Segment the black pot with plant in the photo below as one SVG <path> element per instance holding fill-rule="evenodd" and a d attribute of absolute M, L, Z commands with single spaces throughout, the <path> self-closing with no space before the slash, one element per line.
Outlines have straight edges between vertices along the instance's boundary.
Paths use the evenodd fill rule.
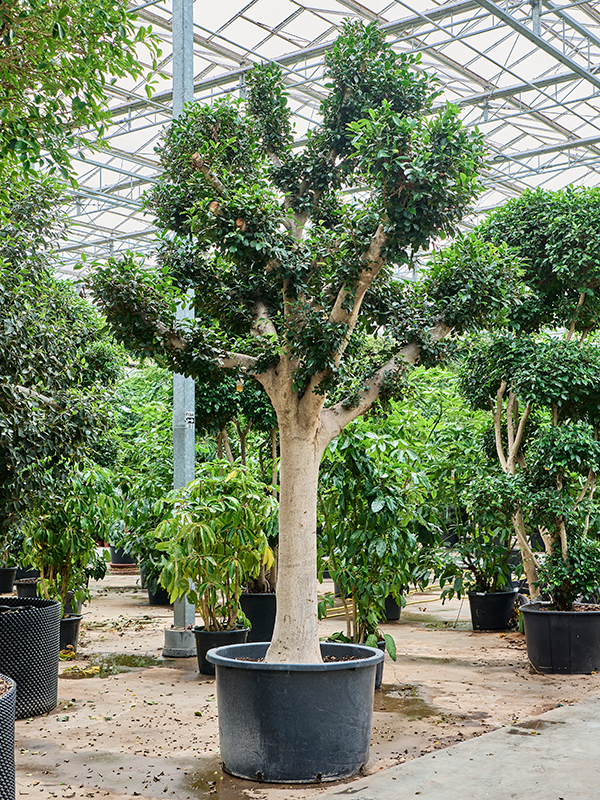
<path fill-rule="evenodd" d="M 31 554 L 32 564 L 40 570 L 40 578 L 36 585 L 37 594 L 43 598 L 59 600 L 61 604 L 61 639 L 76 649 L 76 637 L 73 642 L 73 632 L 78 632 L 78 623 L 81 619 L 80 615 L 75 613 L 80 602 L 89 599 L 89 578 L 100 579 L 106 574 L 106 561 L 96 550 L 96 533 L 101 524 L 96 503 L 97 490 L 95 474 L 91 472 L 76 472 L 60 484 L 54 483 L 49 475 L 46 493 L 29 512 L 24 528 L 25 534 L 25 546 Z"/>
<path fill-rule="evenodd" d="M 203 658 L 209 647 L 214 647 L 214 634 L 228 633 L 245 639 L 246 630 L 240 631 L 241 612 L 240 601 L 243 587 L 251 577 L 257 578 L 263 565 L 267 571 L 273 566 L 274 557 L 265 531 L 276 514 L 276 502 L 265 485 L 254 477 L 246 466 L 221 461 L 215 461 L 199 466 L 198 478 L 170 495 L 166 502 L 171 511 L 157 529 L 156 535 L 161 541 L 159 548 L 168 556 L 160 578 L 172 598 L 185 597 L 200 611 L 204 624 L 195 628 L 200 672 L 214 675 L 214 667 Z"/>

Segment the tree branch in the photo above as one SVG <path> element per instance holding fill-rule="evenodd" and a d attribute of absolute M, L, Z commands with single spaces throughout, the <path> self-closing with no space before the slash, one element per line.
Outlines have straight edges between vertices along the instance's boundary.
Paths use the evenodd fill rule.
<path fill-rule="evenodd" d="M 26 387 L 18 385 L 13 385 L 12 388 L 22 394 L 41 403 L 41 404 L 49 406 L 55 410 L 60 411 L 64 410 L 64 407 L 50 398 Z"/>
<path fill-rule="evenodd" d="M 201 172 L 207 182 L 221 197 L 225 198 L 227 195 L 227 191 L 224 185 L 210 168 L 204 159 L 197 152 L 192 155 L 192 168 Z"/>
<path fill-rule="evenodd" d="M 495 410 L 492 403 L 492 410 L 494 426 L 496 449 L 500 463 L 504 472 L 508 472 L 508 467 L 502 443 L 501 434 L 502 403 L 507 384 L 506 380 L 503 380 L 497 392 L 496 399 L 496 405 Z"/>
<path fill-rule="evenodd" d="M 278 334 L 275 326 L 270 317 L 268 307 L 262 301 L 257 301 L 254 306 L 254 321 L 251 333 L 257 337 L 265 335 L 273 335 L 278 339 Z"/>

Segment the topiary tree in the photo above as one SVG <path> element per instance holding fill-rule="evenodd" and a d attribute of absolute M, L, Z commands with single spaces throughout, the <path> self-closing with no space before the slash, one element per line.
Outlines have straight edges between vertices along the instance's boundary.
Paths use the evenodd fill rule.
<path fill-rule="evenodd" d="M 591 591 L 597 585 L 600 548 L 588 537 L 596 479 L 600 465 L 600 352 L 590 337 L 600 328 L 600 190 L 569 187 L 559 192 L 529 191 L 492 212 L 476 233 L 478 238 L 496 246 L 508 245 L 521 261 L 526 292 L 520 304 L 508 308 L 505 330 L 478 342 L 462 366 L 462 390 L 475 407 L 488 409 L 492 415 L 494 444 L 501 474 L 488 483 L 488 506 L 510 511 L 532 597 L 538 596 L 542 588 L 551 593 L 556 609 L 567 610 L 577 596 Z M 547 553 L 544 569 L 530 541 L 533 532 L 540 535 Z"/>
<path fill-rule="evenodd" d="M 268 662 L 319 662 L 320 654 L 317 630 L 316 506 L 319 465 L 325 448 L 348 423 L 395 393 L 406 365 L 415 362 L 449 332 L 442 307 L 394 279 L 395 270 L 436 237 L 453 231 L 478 191 L 477 172 L 484 159 L 480 134 L 463 130 L 456 109 L 449 105 L 438 115 L 430 113 L 437 90 L 435 80 L 417 69 L 418 57 L 395 53 L 375 25 L 348 22 L 326 59 L 330 90 L 322 103 L 323 124 L 309 133 L 304 146 L 295 148 L 281 70 L 273 65 L 258 66 L 247 75 L 247 102 L 226 100 L 212 105 L 190 105 L 165 133 L 159 151 L 165 174 L 147 201 L 162 229 L 169 231 L 161 250 L 161 268 L 151 272 L 131 257 L 120 263 L 112 261 L 93 278 L 93 290 L 120 339 L 146 353 L 161 353 L 176 369 L 203 381 L 217 380 L 222 369 L 235 376 L 251 375 L 264 387 L 277 414 L 281 447 L 279 529 L 278 614 Z M 176 324 L 174 311 L 177 298 L 194 286 L 196 322 Z M 358 195 L 343 194 L 346 189 L 361 189 Z M 484 283 L 495 277 L 484 270 Z"/>

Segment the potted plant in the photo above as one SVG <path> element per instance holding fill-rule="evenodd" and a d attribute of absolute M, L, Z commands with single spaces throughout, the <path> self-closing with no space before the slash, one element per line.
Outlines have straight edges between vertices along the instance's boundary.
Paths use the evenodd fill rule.
<path fill-rule="evenodd" d="M 240 607 L 240 597 L 247 580 L 258 576 L 263 565 L 267 570 L 273 565 L 273 553 L 269 545 L 266 531 L 276 512 L 277 504 L 268 487 L 254 478 L 249 470 L 241 464 L 232 465 L 225 461 L 218 460 L 200 465 L 197 479 L 172 494 L 166 502 L 170 507 L 168 515 L 157 528 L 156 535 L 167 558 L 160 578 L 173 600 L 184 597 L 197 606 L 205 625 L 195 628 L 200 673 L 214 674 L 214 666 L 206 661 L 206 652 L 214 646 L 245 641 L 246 631 Z"/>
<path fill-rule="evenodd" d="M 448 509 L 443 509 L 446 513 L 438 518 L 443 542 L 451 536 L 455 538 L 454 544 L 439 549 L 436 554 L 438 559 L 434 572 L 442 590 L 442 601 L 467 594 L 469 601 L 473 630 L 505 630 L 512 618 L 517 591 L 512 580 L 513 571 L 520 572 L 514 556 L 516 539 L 510 520 L 510 510 L 498 503 L 493 475 L 481 470 L 478 476 L 472 476 L 466 488 L 461 493 L 454 485 L 454 503 L 448 515 Z"/>
<path fill-rule="evenodd" d="M 544 625 L 542 636 L 555 638 L 547 623 L 556 614 L 556 645 L 550 641 L 543 654 L 536 644 L 528 655 L 538 671 L 584 672 L 600 668 L 600 641 L 595 632 L 597 611 L 572 605 L 577 593 L 589 589 L 598 564 L 593 523 L 595 481 L 600 467 L 600 351 L 591 336 L 600 329 L 600 301 L 597 263 L 600 250 L 600 191 L 570 187 L 559 192 L 529 191 L 495 210 L 474 234 L 489 242 L 508 244 L 523 261 L 523 282 L 528 290 L 521 303 L 509 308 L 505 329 L 481 337 L 468 352 L 461 369 L 461 389 L 473 405 L 491 412 L 494 447 L 501 473 L 496 481 L 495 493 L 511 510 L 511 519 L 533 603 L 523 611 L 529 652 L 534 625 Z M 554 612 L 537 602 L 543 590 L 547 590 Z M 539 554 L 532 545 L 534 536 L 542 540 L 545 553 Z M 582 652 L 577 643 L 584 639 L 588 643 Z"/>
<path fill-rule="evenodd" d="M 320 462 L 327 446 L 353 420 L 400 393 L 407 365 L 436 354 L 441 340 L 452 331 L 440 306 L 393 279 L 395 271 L 431 240 L 453 231 L 479 191 L 477 172 L 485 158 L 479 133 L 462 129 L 456 108 L 430 113 L 438 85 L 416 65 L 416 56 L 396 53 L 376 25 L 349 20 L 325 57 L 328 88 L 322 104 L 323 124 L 312 130 L 303 149 L 294 147 L 283 74 L 277 64 L 258 65 L 246 74 L 247 100 L 189 105 L 167 130 L 158 149 L 164 172 L 146 200 L 163 232 L 158 269 L 130 255 L 110 261 L 91 278 L 93 293 L 119 339 L 196 380 L 218 382 L 227 375 L 262 384 L 276 412 L 279 431 L 280 480 L 277 597 L 277 616 L 271 645 L 236 645 L 265 657 L 258 665 L 234 659 L 221 660 L 217 669 L 221 746 L 226 768 L 246 777 L 298 781 L 343 777 L 358 771 L 368 756 L 376 663 L 384 656 L 362 645 L 319 643 L 317 606 L 317 491 Z M 304 690 L 288 692 L 285 713 L 281 695 L 264 688 L 250 727 L 266 749 L 247 747 L 248 739 L 223 724 L 225 681 L 233 672 L 258 686 L 293 675 Z M 500 279 L 512 268 L 506 259 L 469 276 L 457 332 L 491 318 L 511 295 Z M 315 730 L 314 713 L 298 714 L 298 697 L 309 697 L 313 680 L 326 690 L 329 705 L 335 706 L 345 747 L 332 748 L 328 729 Z M 193 290 L 196 320 L 176 321 L 177 302 L 189 303 Z M 351 668 L 322 658 L 333 650 L 352 655 Z M 301 759 L 289 746 L 275 754 L 282 741 L 305 743 Z M 361 187 L 360 197 L 340 193 L 343 187 Z M 320 703 L 324 693 L 318 692 L 303 704 Z M 348 682 L 353 674 L 359 683 L 349 692 Z M 275 718 L 290 730 L 271 727 Z M 254 765 L 237 761 L 253 755 Z M 465 271 L 456 264 L 457 282 Z M 356 708 L 360 707 L 361 725 L 356 724 Z"/>
<path fill-rule="evenodd" d="M 338 585 L 346 619 L 346 631 L 335 635 L 331 640 L 361 643 L 386 650 L 392 659 L 396 659 L 396 649 L 393 637 L 380 631 L 379 624 L 387 619 L 386 601 L 391 597 L 401 606 L 406 587 L 413 579 L 418 547 L 417 539 L 409 529 L 423 491 L 412 477 L 400 442 L 388 434 L 377 434 L 354 427 L 342 434 L 329 446 L 321 472 L 319 495 L 319 510 L 322 523 L 320 542 L 321 570 L 326 564 L 332 579 Z M 329 603 L 321 603 L 321 615 L 326 616 Z M 382 671 L 376 678 L 376 689 L 381 683 Z"/>
<path fill-rule="evenodd" d="M 81 616 L 78 612 L 80 603 L 89 599 L 88 578 L 102 579 L 106 571 L 106 562 L 96 551 L 96 539 L 103 522 L 97 511 L 98 471 L 75 472 L 62 482 L 56 483 L 48 474 L 45 494 L 39 497 L 35 505 L 29 513 L 24 527 L 25 537 L 24 546 L 31 555 L 31 562 L 40 572 L 38 594 L 46 599 L 55 599 L 61 602 L 60 643 L 61 651 L 69 646 L 76 650 Z"/>

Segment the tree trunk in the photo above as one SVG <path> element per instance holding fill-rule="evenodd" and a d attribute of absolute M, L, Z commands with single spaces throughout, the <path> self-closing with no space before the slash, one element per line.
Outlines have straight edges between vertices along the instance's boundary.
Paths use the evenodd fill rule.
<path fill-rule="evenodd" d="M 318 635 L 316 514 L 318 478 L 322 449 L 315 441 L 316 437 L 307 432 L 281 429 L 280 434 L 281 455 L 280 460 L 280 491 L 277 593 L 277 615 L 272 641 L 265 659 L 270 663 L 319 663 L 321 659 Z"/>

